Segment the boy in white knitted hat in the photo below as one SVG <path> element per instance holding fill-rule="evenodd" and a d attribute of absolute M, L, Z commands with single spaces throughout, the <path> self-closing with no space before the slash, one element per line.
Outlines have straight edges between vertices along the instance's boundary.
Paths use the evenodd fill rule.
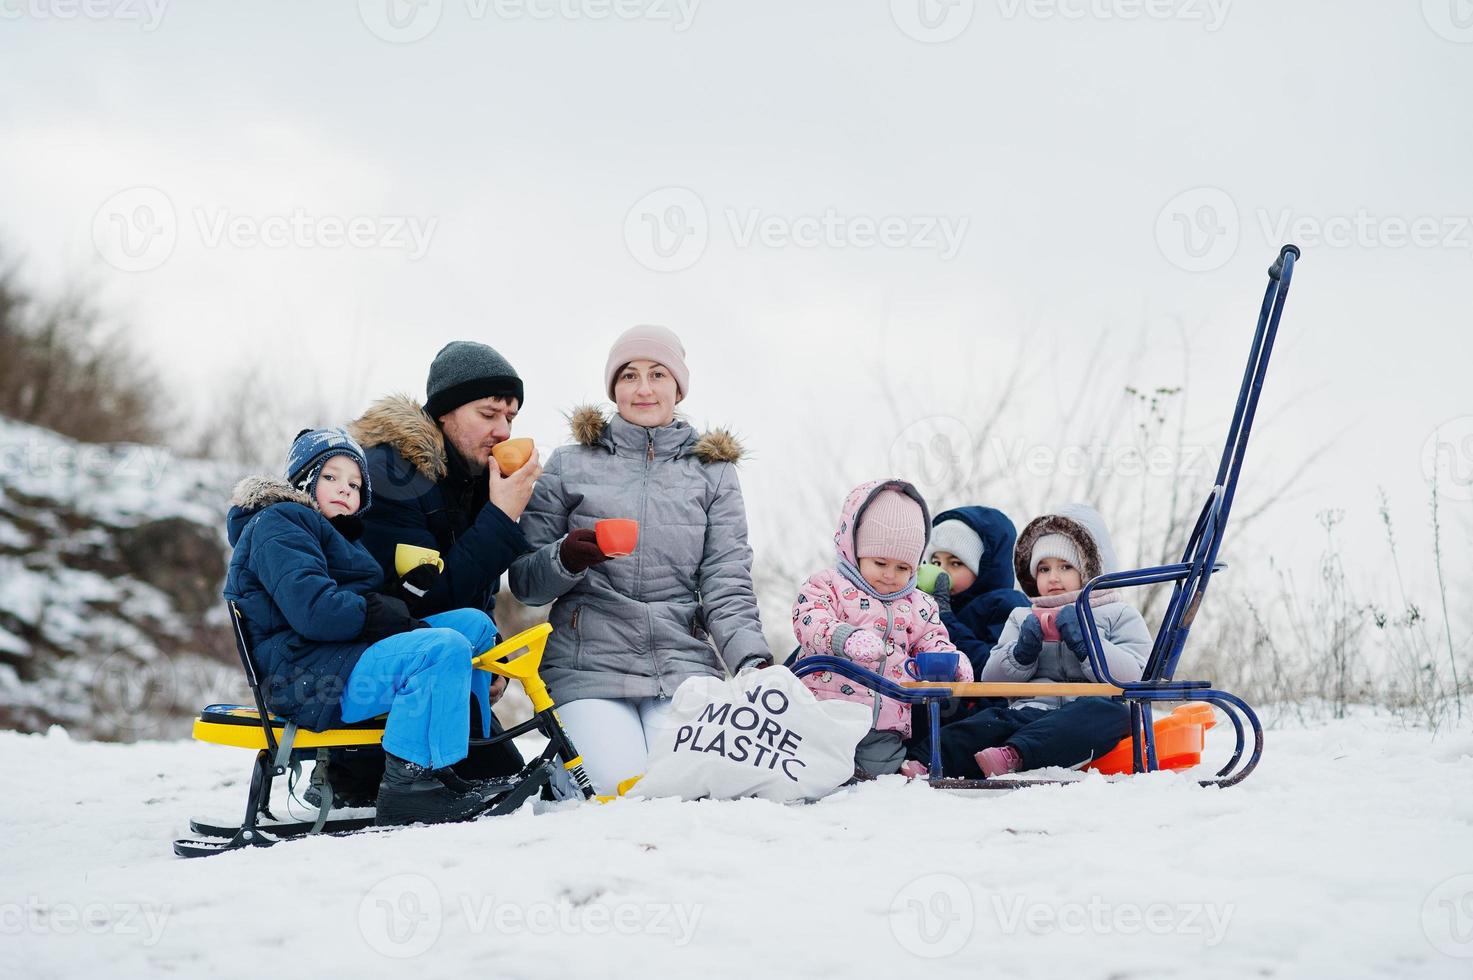
<path fill-rule="evenodd" d="M 1033 604 L 1013 611 L 981 674 L 982 682 L 1099 682 L 1090 661 L 1086 628 L 1074 604 L 1086 582 L 1113 568 L 1113 550 L 1101 516 L 1091 507 L 1075 504 L 1032 520 L 1019 535 L 1013 558 L 1017 579 Z M 1054 766 L 1076 768 L 1107 752 L 1129 733 L 1128 708 L 1107 698 L 1041 696 L 1017 701 L 1007 708 L 993 707 L 941 728 L 941 756 L 947 776 L 990 778 L 1024 770 Z M 1112 678 L 1123 681 L 1140 679 L 1153 642 L 1142 615 L 1115 590 L 1091 592 L 1090 602 L 1104 659 Z"/>
<path fill-rule="evenodd" d="M 930 523 L 924 499 L 911 484 L 897 480 L 867 482 L 849 492 L 835 537 L 837 564 L 809 578 L 802 586 L 793 613 L 794 631 L 801 645 L 799 656 L 840 656 L 893 681 L 906 681 L 905 660 L 921 653 L 952 654 L 957 663 L 953 680 L 972 681 L 971 663 L 951 644 L 934 599 L 916 588 L 916 572 L 927 541 Z M 873 728 L 856 749 L 856 769 L 871 776 L 898 773 L 906 761 L 904 741 L 911 733 L 911 706 L 883 696 L 837 673 L 819 672 L 803 679 L 819 699 L 840 698 L 874 706 Z"/>

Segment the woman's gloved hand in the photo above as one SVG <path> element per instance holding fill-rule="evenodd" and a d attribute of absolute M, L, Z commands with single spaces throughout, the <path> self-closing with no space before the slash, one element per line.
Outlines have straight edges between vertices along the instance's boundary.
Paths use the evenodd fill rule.
<path fill-rule="evenodd" d="M 579 574 L 591 567 L 609 559 L 597 544 L 597 536 L 594 530 L 587 528 L 571 530 L 564 538 L 559 548 L 558 557 L 564 568 L 571 574 Z"/>

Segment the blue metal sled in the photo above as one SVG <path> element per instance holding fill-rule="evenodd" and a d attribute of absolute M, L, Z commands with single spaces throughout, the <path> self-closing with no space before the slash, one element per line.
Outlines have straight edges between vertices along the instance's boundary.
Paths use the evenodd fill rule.
<path fill-rule="evenodd" d="M 1223 711 L 1233 726 L 1236 743 L 1232 756 L 1212 779 L 1199 780 L 1204 785 L 1227 787 L 1239 783 L 1255 769 L 1262 756 L 1264 736 L 1260 721 L 1250 706 L 1236 695 L 1215 689 L 1210 681 L 1175 680 L 1174 674 L 1212 575 L 1226 567 L 1218 559 L 1277 331 L 1300 249 L 1286 244 L 1271 268 L 1232 422 L 1213 485 L 1178 563 L 1103 574 L 1087 583 L 1075 604 L 1090 644 L 1089 659 L 1101 693 L 1129 705 L 1133 768 L 1136 773 L 1158 770 L 1153 713 L 1155 703 L 1190 700 L 1210 703 Z M 1143 586 L 1173 581 L 1173 591 L 1141 680 L 1120 682 L 1111 676 L 1104 656 L 1089 599 L 1094 590 Z M 1050 781 L 1031 779 L 947 779 L 942 772 L 939 747 L 940 703 L 956 695 L 946 684 L 922 688 L 902 686 L 838 656 L 815 656 L 799 659 L 792 668 L 799 677 L 823 670 L 837 673 L 880 694 L 908 704 L 927 705 L 931 744 L 930 783 L 937 788 L 1016 788 Z M 999 696 L 1017 696 L 1001 689 L 1019 685 L 968 685 L 967 696 L 985 696 L 983 688 L 996 687 Z M 1048 694 L 1048 684 L 1030 684 L 1033 695 Z M 1251 730 L 1252 746 L 1249 752 L 1247 737 Z"/>

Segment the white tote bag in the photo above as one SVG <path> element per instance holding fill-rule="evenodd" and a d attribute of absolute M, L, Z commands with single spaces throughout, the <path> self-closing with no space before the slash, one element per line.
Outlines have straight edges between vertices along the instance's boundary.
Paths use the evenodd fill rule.
<path fill-rule="evenodd" d="M 727 679 L 696 677 L 685 681 L 675 693 L 669 717 L 650 749 L 647 773 L 629 792 L 630 796 L 729 799 L 757 797 L 782 803 L 826 796 L 853 776 L 855 745 L 869 732 L 873 713 L 869 706 L 836 699 L 819 701 L 788 668 L 774 667 Z"/>

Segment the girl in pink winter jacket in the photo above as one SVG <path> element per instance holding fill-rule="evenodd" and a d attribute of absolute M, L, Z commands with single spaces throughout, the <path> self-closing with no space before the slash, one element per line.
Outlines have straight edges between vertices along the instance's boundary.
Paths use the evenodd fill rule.
<path fill-rule="evenodd" d="M 923 498 L 911 484 L 897 480 L 867 482 L 851 491 L 845 501 L 836 535 L 837 567 L 817 573 L 804 583 L 793 611 L 794 632 L 801 646 L 799 657 L 823 655 L 844 657 L 893 681 L 907 680 L 903 662 L 919 652 L 957 652 L 942 624 L 934 599 L 916 588 L 916 573 L 930 530 L 930 516 Z M 872 729 L 856 748 L 856 769 L 871 776 L 900 772 L 905 761 L 904 741 L 911 733 L 911 707 L 877 693 L 827 670 L 803 678 L 818 699 L 840 698 L 873 706 Z M 967 657 L 959 655 L 957 680 L 972 681 L 972 669 Z"/>

